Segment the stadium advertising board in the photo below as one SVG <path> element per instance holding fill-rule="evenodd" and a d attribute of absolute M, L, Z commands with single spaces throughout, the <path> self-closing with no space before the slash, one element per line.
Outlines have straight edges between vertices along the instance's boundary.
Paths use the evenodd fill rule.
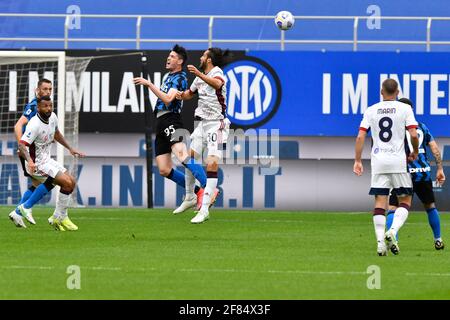
<path fill-rule="evenodd" d="M 400 83 L 400 96 L 408 97 L 414 102 L 417 119 L 426 123 L 436 137 L 450 137 L 449 117 L 450 81 L 449 77 L 450 61 L 447 53 L 323 52 L 234 51 L 234 60 L 223 69 L 227 82 L 227 115 L 235 127 L 279 129 L 281 136 L 354 136 L 365 109 L 380 100 L 380 87 L 383 80 L 390 76 Z M 74 81 L 72 73 L 67 73 L 66 100 L 66 109 L 80 111 L 80 132 L 125 132 L 130 133 L 144 132 L 144 88 L 133 84 L 132 78 L 142 74 L 141 53 L 134 51 L 118 51 L 68 50 L 68 56 L 95 56 L 80 79 Z M 159 87 L 167 73 L 164 67 L 168 51 L 144 51 L 149 59 L 147 70 L 151 81 Z M 193 127 L 193 114 L 197 99 L 184 102 L 182 114 L 184 122 L 190 131 Z M 202 51 L 189 51 L 188 63 L 198 65 Z M 153 108 L 156 103 L 156 96 L 149 92 L 149 105 Z M 193 76 L 188 72 L 189 83 L 193 82 Z M 22 111 L 19 104 L 13 111 Z"/>
<path fill-rule="evenodd" d="M 228 85 L 228 106 L 231 119 L 236 118 L 243 124 L 251 124 L 257 116 L 259 104 L 269 108 L 277 95 L 281 95 L 280 104 L 275 112 L 264 117 L 264 112 L 258 120 L 264 122 L 260 128 L 280 128 L 280 135 L 295 136 L 354 136 L 362 118 L 362 114 L 367 107 L 380 101 L 380 92 L 381 84 L 387 77 L 396 79 L 400 85 L 400 97 L 409 97 L 415 104 L 415 113 L 418 120 L 427 124 L 436 137 L 450 137 L 450 128 L 448 124 L 450 117 L 449 101 L 450 97 L 450 80 L 449 75 L 450 61 L 448 53 L 330 52 L 291 52 L 257 51 L 246 54 L 265 63 L 252 73 L 251 79 L 248 71 L 254 64 L 252 60 L 235 62 L 225 70 L 227 75 L 231 75 Z M 241 90 L 237 89 L 238 83 L 233 79 L 237 64 L 242 71 Z M 269 65 L 281 82 L 281 94 L 273 80 L 275 76 L 266 71 L 265 65 Z"/>

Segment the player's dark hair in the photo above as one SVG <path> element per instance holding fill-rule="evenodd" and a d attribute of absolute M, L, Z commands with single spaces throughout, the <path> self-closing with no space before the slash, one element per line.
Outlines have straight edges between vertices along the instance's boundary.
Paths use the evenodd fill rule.
<path fill-rule="evenodd" d="M 217 66 L 221 68 L 225 65 L 230 62 L 230 61 L 233 56 L 231 52 L 228 49 L 223 51 L 222 49 L 215 47 L 207 49 L 208 53 L 207 54 L 210 59 L 211 57 L 211 62 L 213 66 Z"/>
<path fill-rule="evenodd" d="M 47 83 L 51 84 L 53 83 L 49 80 L 45 78 L 43 78 L 39 80 L 37 85 L 38 89 L 43 83 Z"/>
<path fill-rule="evenodd" d="M 40 103 L 42 101 L 51 101 L 51 97 L 49 96 L 43 96 L 37 99 L 37 103 Z"/>
<path fill-rule="evenodd" d="M 398 82 L 393 79 L 387 79 L 383 82 L 382 87 L 383 89 L 386 94 L 390 95 L 395 94 L 398 89 Z"/>
<path fill-rule="evenodd" d="M 413 107 L 413 103 L 410 99 L 406 98 L 402 98 L 397 101 L 407 104 L 411 106 L 412 109 Z"/>
<path fill-rule="evenodd" d="M 182 66 L 184 66 L 186 63 L 188 58 L 186 49 L 183 47 L 176 44 L 172 49 L 179 57 L 179 58 L 183 60 Z"/>

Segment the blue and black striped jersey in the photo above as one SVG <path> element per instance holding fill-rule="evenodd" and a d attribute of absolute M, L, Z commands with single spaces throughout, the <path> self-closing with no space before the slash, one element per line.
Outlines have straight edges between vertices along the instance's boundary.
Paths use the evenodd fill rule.
<path fill-rule="evenodd" d="M 183 91 L 187 90 L 188 86 L 188 82 L 186 74 L 183 70 L 178 72 L 169 74 L 165 79 L 163 83 L 160 88 L 163 93 L 168 93 L 171 88 L 179 91 Z M 174 99 L 170 104 L 166 106 L 163 101 L 158 98 L 155 108 L 155 114 L 159 111 L 167 110 L 176 113 L 180 113 L 182 108 L 183 102 L 180 100 Z"/>
<path fill-rule="evenodd" d="M 430 142 L 434 140 L 433 136 L 425 124 L 419 122 L 417 130 L 419 141 L 419 151 L 418 158 L 412 162 L 408 162 L 408 170 L 411 174 L 413 182 L 428 181 L 432 181 L 431 174 L 431 169 L 429 161 L 427 154 L 427 148 Z M 409 149 L 412 150 L 412 147 L 409 133 L 407 133 L 408 145 Z"/>
<path fill-rule="evenodd" d="M 25 107 L 23 112 L 23 116 L 27 118 L 29 122 L 31 119 L 31 118 L 35 116 L 37 112 L 37 98 L 34 98 L 33 100 L 28 103 Z M 22 129 L 22 133 L 24 133 L 26 129 L 26 125 L 24 125 Z"/>

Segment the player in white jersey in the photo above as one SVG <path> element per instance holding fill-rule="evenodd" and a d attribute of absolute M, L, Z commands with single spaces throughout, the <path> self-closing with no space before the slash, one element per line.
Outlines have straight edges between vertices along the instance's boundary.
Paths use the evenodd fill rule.
<path fill-rule="evenodd" d="M 399 249 L 395 236 L 406 220 L 411 203 L 413 190 L 411 177 L 407 170 L 407 162 L 417 159 L 419 142 L 416 130 L 418 124 L 409 105 L 396 101 L 399 92 L 397 82 L 391 78 L 383 81 L 381 93 L 384 100 L 368 108 L 364 113 L 355 145 L 355 160 L 353 170 L 356 175 L 360 176 L 364 173 L 361 158 L 365 138 L 369 129 L 371 130 L 373 144 L 371 152 L 371 165 L 372 173 L 370 194 L 375 196 L 375 204 L 373 214 L 373 220 L 377 242 L 377 249 L 378 255 L 383 256 L 387 254 L 387 248 L 393 253 L 398 255 Z M 386 219 L 385 215 L 391 188 L 397 193 L 400 204 L 394 215 L 394 220 L 390 229 L 385 233 Z M 409 156 L 406 155 L 405 142 L 406 129 L 410 133 L 413 150 Z"/>
<path fill-rule="evenodd" d="M 223 51 L 218 48 L 210 48 L 205 51 L 200 59 L 200 68 L 202 72 L 192 65 L 187 66 L 188 70 L 196 76 L 189 90 L 177 94 L 177 99 L 187 100 L 192 99 L 197 92 L 198 96 L 198 106 L 195 111 L 195 119 L 198 124 L 191 136 L 191 156 L 197 159 L 201 158 L 205 149 L 207 150 L 207 156 L 206 160 L 207 170 L 207 183 L 205 188 L 201 207 L 197 214 L 191 221 L 193 223 L 201 223 L 205 221 L 209 218 L 209 208 L 212 201 L 214 201 L 218 194 L 217 183 L 217 176 L 220 158 L 222 158 L 229 132 L 230 122 L 226 117 L 226 82 L 223 72 L 221 68 L 229 57 L 229 50 Z M 189 206 L 189 200 L 188 193 L 193 189 L 195 180 L 191 174 L 187 172 L 186 177 L 186 194 L 185 201 L 174 211 L 177 213 L 186 210 Z"/>
<path fill-rule="evenodd" d="M 35 90 L 35 98 L 28 103 L 24 108 L 22 116 L 19 118 L 14 127 L 14 132 L 18 145 L 25 130 L 26 126 L 31 118 L 34 117 L 37 112 L 37 98 L 45 96 L 51 96 L 52 90 L 52 82 L 47 79 L 43 78 L 38 81 L 37 86 Z M 25 177 L 29 177 L 31 180 L 31 184 L 28 188 L 23 194 L 20 200 L 19 204 L 23 203 L 29 198 L 36 188 L 41 182 L 35 179 L 28 174 L 25 167 L 25 159 L 19 156 L 19 160 L 20 160 Z M 30 223 L 34 223 L 34 220 L 31 220 Z M 28 216 L 32 219 L 32 215 Z M 19 150 L 16 151 L 19 153 Z"/>
<path fill-rule="evenodd" d="M 19 145 L 19 151 L 21 155 L 26 161 L 26 169 L 29 175 L 43 183 L 36 188 L 28 200 L 18 206 L 9 216 L 12 221 L 19 227 L 26 227 L 21 217 L 25 217 L 29 222 L 33 221 L 30 208 L 36 203 L 56 185 L 61 187 L 54 215 L 48 220 L 54 225 L 57 230 L 78 230 L 77 226 L 72 223 L 68 217 L 67 211 L 70 195 L 73 191 L 76 183 L 74 178 L 66 172 L 65 168 L 57 162 L 51 158 L 51 146 L 54 140 L 58 142 L 68 149 L 73 156 L 83 156 L 85 155 L 70 147 L 66 140 L 57 128 L 58 118 L 53 112 L 52 102 L 49 96 L 45 96 L 38 99 L 37 110 L 37 114 L 29 121 L 25 132 L 21 138 Z"/>

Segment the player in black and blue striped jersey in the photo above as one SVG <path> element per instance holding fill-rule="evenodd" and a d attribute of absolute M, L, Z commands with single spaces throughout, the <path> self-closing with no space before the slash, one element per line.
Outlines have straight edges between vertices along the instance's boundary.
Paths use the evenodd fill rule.
<path fill-rule="evenodd" d="M 191 197 L 192 206 L 196 206 L 198 199 L 195 193 L 202 193 L 201 189 L 205 187 L 207 178 L 202 166 L 193 161 L 188 153 L 181 131 L 185 131 L 182 121 L 181 114 L 183 102 L 175 98 L 177 92 L 187 90 L 188 86 L 187 76 L 183 68 L 187 60 L 187 54 L 186 49 L 176 44 L 170 52 L 166 62 L 166 68 L 170 73 L 165 77 L 160 89 L 147 79 L 140 77 L 134 78 L 134 84 L 147 86 L 158 98 L 154 111 L 156 118 L 156 129 L 155 152 L 157 166 L 161 175 L 173 181 L 185 189 L 185 176 L 183 172 L 173 167 L 171 153 L 173 153 L 186 168 L 191 171 L 193 176 L 199 181 L 201 188 L 197 187 L 194 194 Z"/>
<path fill-rule="evenodd" d="M 432 181 L 431 168 L 427 154 L 427 148 L 428 146 L 435 159 L 437 168 L 436 177 L 437 185 L 441 186 L 445 181 L 445 175 L 443 170 L 441 154 L 439 148 L 430 131 L 425 124 L 418 122 L 419 125 L 417 129 L 419 140 L 419 153 L 417 159 L 408 163 L 408 171 L 410 172 L 413 183 L 413 188 L 414 192 L 419 198 L 423 204 L 428 216 L 428 220 L 433 232 L 434 237 L 435 249 L 440 250 L 444 249 L 444 244 L 441 237 L 441 233 L 439 213 L 435 205 L 435 200 Z M 387 230 L 392 223 L 396 207 L 398 207 L 398 200 L 396 196 L 391 194 L 389 201 L 389 209 L 386 222 Z M 412 103 L 408 98 L 403 98 L 398 101 L 408 104 L 413 107 Z M 408 145 L 410 145 L 409 138 L 407 134 Z"/>

